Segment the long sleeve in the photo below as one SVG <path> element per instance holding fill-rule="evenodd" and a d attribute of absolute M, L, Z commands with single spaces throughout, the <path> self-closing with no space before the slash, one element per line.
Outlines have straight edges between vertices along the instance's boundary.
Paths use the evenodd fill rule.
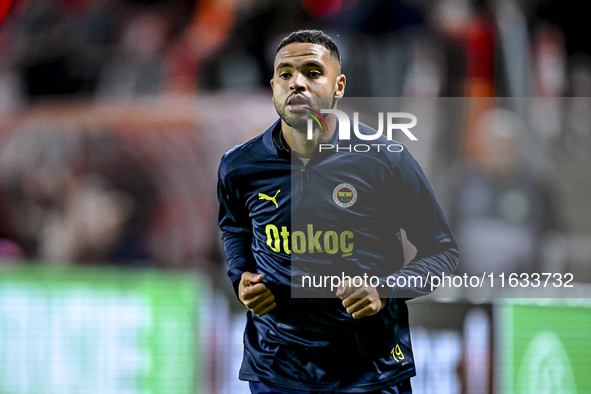
<path fill-rule="evenodd" d="M 412 298 L 431 293 L 430 277 L 451 274 L 457 267 L 459 256 L 458 247 L 444 214 L 423 172 L 410 153 L 406 152 L 401 155 L 397 168 L 400 185 L 400 202 L 398 207 L 403 213 L 402 228 L 406 231 L 408 238 L 418 250 L 415 258 L 404 267 L 393 274 L 390 283 L 396 278 L 397 282 L 407 286 L 395 287 L 389 296 L 393 298 Z M 412 276 L 422 278 L 422 287 L 421 281 L 409 280 Z M 406 277 L 406 280 L 397 278 L 402 276 Z"/>
<path fill-rule="evenodd" d="M 233 285 L 236 295 L 238 292 L 238 285 L 242 274 L 246 271 L 255 272 L 256 266 L 252 251 L 252 226 L 244 205 L 240 203 L 239 197 L 236 191 L 231 188 L 228 175 L 222 170 L 223 161 L 218 174 L 218 198 L 220 206 L 219 212 L 218 223 L 221 230 L 223 243 L 228 265 L 228 275 Z"/>

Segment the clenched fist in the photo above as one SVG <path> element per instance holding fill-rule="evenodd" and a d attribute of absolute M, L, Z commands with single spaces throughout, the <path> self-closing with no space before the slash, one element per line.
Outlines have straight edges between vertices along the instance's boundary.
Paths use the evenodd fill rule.
<path fill-rule="evenodd" d="M 275 301 L 275 297 L 262 281 L 265 275 L 260 274 L 256 274 L 249 272 L 244 272 L 241 277 L 238 289 L 238 295 L 241 302 L 251 311 L 255 314 L 260 317 L 266 314 L 277 306 Z"/>
<path fill-rule="evenodd" d="M 360 286 L 354 286 L 350 283 L 343 283 L 339 286 L 336 295 L 342 299 L 342 304 L 346 309 L 347 312 L 355 319 L 373 315 L 377 313 L 387 305 L 387 298 L 380 298 L 376 288 L 364 283 Z"/>

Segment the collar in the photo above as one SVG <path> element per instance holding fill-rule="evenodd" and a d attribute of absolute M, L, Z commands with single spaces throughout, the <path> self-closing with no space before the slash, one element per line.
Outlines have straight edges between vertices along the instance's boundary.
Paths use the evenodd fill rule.
<path fill-rule="evenodd" d="M 272 132 L 273 143 L 275 147 L 278 151 L 281 151 L 290 152 L 286 145 L 286 142 L 281 131 L 281 122 L 279 121 L 273 129 Z"/>
<path fill-rule="evenodd" d="M 276 145 L 274 139 L 274 134 L 276 130 L 280 131 L 281 125 L 280 119 L 279 119 L 264 132 L 262 136 L 262 140 L 265 148 L 273 154 L 277 156 L 290 152 L 285 151 Z"/>
<path fill-rule="evenodd" d="M 266 146 L 274 152 L 277 156 L 285 154 L 290 154 L 290 150 L 287 149 L 284 139 L 281 132 L 281 119 L 279 118 L 265 133 L 264 140 Z M 338 137 L 339 133 L 339 122 L 336 123 L 335 131 L 329 139 L 324 141 L 319 141 L 319 143 L 327 144 L 331 144 L 334 148 L 331 150 L 336 150 L 336 148 L 340 142 Z"/>

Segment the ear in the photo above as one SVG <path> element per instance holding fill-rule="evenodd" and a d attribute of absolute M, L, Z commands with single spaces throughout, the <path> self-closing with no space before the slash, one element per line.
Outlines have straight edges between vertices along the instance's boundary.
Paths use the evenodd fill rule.
<path fill-rule="evenodd" d="M 271 88 L 273 89 L 274 87 L 274 82 L 272 78 L 270 81 Z"/>
<path fill-rule="evenodd" d="M 344 95 L 346 83 L 346 78 L 344 74 L 339 74 L 341 75 L 337 76 L 335 87 L 335 92 L 333 96 L 335 99 L 340 100 Z"/>

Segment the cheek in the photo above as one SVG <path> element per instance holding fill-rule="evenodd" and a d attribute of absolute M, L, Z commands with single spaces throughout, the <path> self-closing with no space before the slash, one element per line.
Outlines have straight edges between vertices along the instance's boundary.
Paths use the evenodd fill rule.
<path fill-rule="evenodd" d="M 274 90 L 273 88 L 273 96 L 272 94 L 273 102 L 276 104 L 281 105 L 284 101 L 284 96 L 281 91 L 277 89 L 277 87 L 276 85 Z"/>
<path fill-rule="evenodd" d="M 281 82 L 276 82 L 274 83 L 273 92 L 273 96 L 276 97 L 280 97 L 285 95 L 285 88 Z"/>
<path fill-rule="evenodd" d="M 327 77 L 322 83 L 323 89 L 328 92 L 330 92 L 331 97 L 332 96 L 332 92 L 334 92 L 336 85 L 336 79 L 333 77 Z"/>
<path fill-rule="evenodd" d="M 310 88 L 313 90 L 317 97 L 332 97 L 334 92 L 334 86 L 335 85 L 330 82 L 327 81 L 320 84 L 316 84 Z"/>

